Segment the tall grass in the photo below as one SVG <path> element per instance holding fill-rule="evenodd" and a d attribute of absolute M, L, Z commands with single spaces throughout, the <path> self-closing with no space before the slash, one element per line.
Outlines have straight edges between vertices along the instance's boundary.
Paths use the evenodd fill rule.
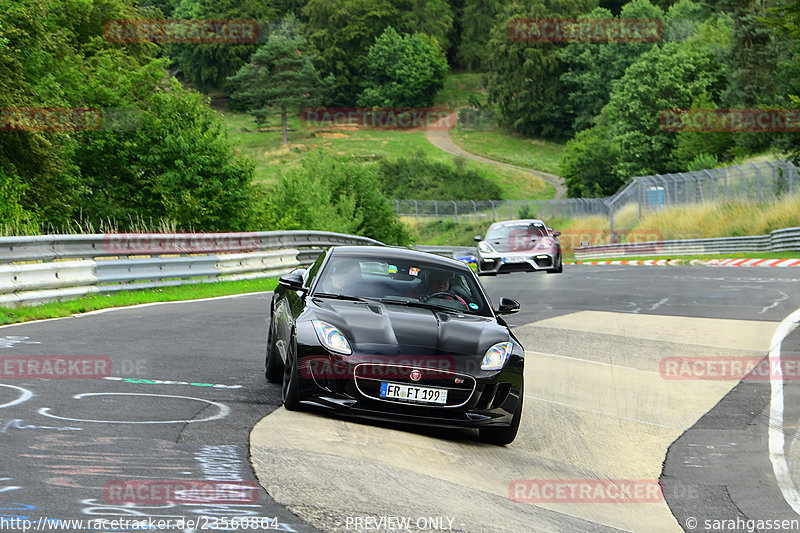
<path fill-rule="evenodd" d="M 38 224 L 30 219 L 17 218 L 0 224 L 0 236 L 4 237 L 11 236 L 25 236 L 55 234 L 87 234 L 110 233 L 175 233 L 179 231 L 175 221 L 164 219 L 154 220 L 150 218 L 146 220 L 139 216 L 135 218 L 131 217 L 123 223 L 113 219 L 104 219 L 97 222 L 80 217 L 76 219 L 67 221 L 60 227 L 49 223 Z M 192 232 L 191 227 L 187 230 L 179 230 Z"/>

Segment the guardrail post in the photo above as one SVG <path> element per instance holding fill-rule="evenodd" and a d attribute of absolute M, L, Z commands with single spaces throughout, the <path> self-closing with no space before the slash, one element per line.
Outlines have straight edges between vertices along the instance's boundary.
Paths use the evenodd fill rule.
<path fill-rule="evenodd" d="M 493 223 L 496 219 L 495 210 L 495 205 L 494 201 L 490 200 L 490 202 L 492 209 L 492 221 Z"/>
<path fill-rule="evenodd" d="M 742 168 L 738 164 L 735 168 L 739 171 L 740 175 L 740 198 L 742 201 L 745 199 L 744 180 L 744 174 Z"/>
<path fill-rule="evenodd" d="M 514 218 L 513 213 L 513 202 L 509 200 L 510 217 L 508 218 L 512 219 Z"/>
<path fill-rule="evenodd" d="M 438 222 L 439 217 L 438 210 L 438 204 L 436 200 L 433 200 L 434 204 L 435 214 L 435 218 Z"/>
<path fill-rule="evenodd" d="M 419 223 L 418 203 L 418 201 L 416 200 L 414 200 L 415 208 L 415 217 L 416 223 Z"/>
<path fill-rule="evenodd" d="M 452 202 L 454 206 L 454 213 L 455 223 L 458 223 L 458 214 L 457 205 L 455 201 L 452 201 Z"/>
<path fill-rule="evenodd" d="M 473 205 L 473 216 L 474 214 L 473 222 L 477 222 L 477 205 L 475 201 L 473 200 L 471 200 L 471 201 Z"/>
<path fill-rule="evenodd" d="M 710 184 L 711 200 L 713 203 L 715 195 L 714 188 L 714 177 L 710 172 L 709 170 L 705 169 L 702 171 L 707 175 L 710 180 Z"/>
<path fill-rule="evenodd" d="M 642 178 L 637 178 L 638 211 L 639 220 L 641 223 L 642 217 L 642 205 L 644 198 L 642 188 Z"/>
<path fill-rule="evenodd" d="M 765 162 L 770 168 L 772 172 L 772 182 L 773 196 L 778 197 L 777 183 L 776 167 L 770 162 L 769 161 L 765 161 Z"/>
<path fill-rule="evenodd" d="M 754 169 L 756 172 L 757 189 L 758 193 L 758 200 L 760 203 L 762 199 L 761 190 L 761 178 L 760 167 L 756 166 L 753 162 L 751 165 Z"/>
<path fill-rule="evenodd" d="M 727 171 L 723 171 L 722 169 L 718 169 L 718 173 L 719 173 L 723 174 L 724 182 L 724 192 L 723 201 L 727 201 L 728 181 L 727 176 L 728 178 Z"/>

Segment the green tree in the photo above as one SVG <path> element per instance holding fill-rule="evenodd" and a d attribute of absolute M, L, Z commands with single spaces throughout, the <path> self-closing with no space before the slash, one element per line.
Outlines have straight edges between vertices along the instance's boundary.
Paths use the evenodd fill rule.
<path fill-rule="evenodd" d="M 794 74 L 800 67 L 800 1 L 794 1 L 778 7 L 773 8 L 764 20 L 777 30 L 780 37 L 788 41 L 787 48 L 791 55 L 785 62 L 785 70 Z M 776 140 L 776 146 L 782 150 L 790 152 L 790 158 L 796 165 L 800 165 L 800 134 L 792 133 L 782 136 Z M 795 74 L 792 82 L 787 81 L 783 83 L 784 91 L 790 107 L 800 108 L 800 75 Z"/>
<path fill-rule="evenodd" d="M 143 103 L 139 113 L 138 126 L 133 131 L 85 132 L 87 138 L 78 151 L 77 160 L 83 171 L 85 184 L 89 189 L 82 206 L 85 215 L 91 220 L 114 219 L 124 228 L 129 220 L 148 219 L 174 221 L 179 228 L 209 231 L 239 231 L 249 228 L 252 214 L 251 207 L 253 164 L 239 157 L 227 137 L 227 133 L 203 96 L 184 88 L 173 78 L 163 90 L 154 91 Z"/>
<path fill-rule="evenodd" d="M 243 38 L 242 42 L 200 43 L 174 43 L 167 45 L 166 50 L 177 66 L 178 71 L 186 82 L 193 84 L 203 90 L 222 88 L 227 77 L 234 75 L 260 45 L 256 43 L 246 42 Z M 228 20 L 235 19 L 253 20 L 262 23 L 276 19 L 276 12 L 267 0 L 180 0 L 172 15 L 176 19 L 211 20 Z M 259 35 L 258 39 L 263 39 L 263 35 Z"/>
<path fill-rule="evenodd" d="M 618 176 L 616 169 L 619 161 L 619 148 L 609 137 L 607 128 L 600 126 L 595 126 L 577 133 L 574 138 L 567 142 L 564 151 L 561 166 L 561 175 L 565 180 L 568 196 L 573 197 L 601 197 L 613 194 L 625 181 Z"/>
<path fill-rule="evenodd" d="M 334 2 L 327 0 L 309 0 L 302 13 L 306 24 L 305 34 L 317 55 L 316 66 L 323 75 L 334 74 L 335 84 L 328 103 L 340 106 L 353 106 L 363 87 L 363 80 L 367 67 L 367 52 L 378 37 L 391 25 L 400 33 L 429 35 L 443 51 L 448 48 L 448 35 L 452 26 L 453 14 L 445 0 L 400 0 L 345 0 Z"/>
<path fill-rule="evenodd" d="M 509 36 L 509 24 L 513 19 L 574 18 L 589 11 L 595 4 L 589 0 L 568 1 L 564 0 L 526 0 L 506 5 L 496 20 L 487 46 L 490 59 L 490 68 L 486 75 L 487 94 L 490 102 L 496 103 L 501 113 L 503 122 L 519 133 L 557 139 L 569 138 L 571 130 L 571 117 L 568 111 L 567 94 L 559 77 L 566 71 L 566 67 L 557 54 L 562 45 L 558 43 L 535 43 L 512 40 Z"/>
<path fill-rule="evenodd" d="M 502 0 L 465 0 L 462 10 L 458 19 L 461 31 L 459 44 L 456 52 L 455 59 L 458 65 L 469 70 L 482 72 L 489 67 L 489 54 L 487 46 L 489 36 L 497 16 L 506 2 Z"/>
<path fill-rule="evenodd" d="M 642 53 L 653 46 L 654 42 L 613 42 L 605 43 L 583 42 L 574 42 L 563 47 L 558 54 L 559 59 L 565 64 L 567 69 L 560 78 L 568 94 L 567 98 L 570 112 L 575 115 L 572 121 L 572 130 L 577 131 L 590 127 L 593 123 L 594 119 L 608 102 L 614 82 L 623 76 L 625 71 Z M 620 19 L 663 19 L 663 12 L 647 0 L 633 0 L 622 7 Z M 581 18 L 600 19 L 613 18 L 612 12 L 601 8 L 597 8 Z"/>
<path fill-rule="evenodd" d="M 676 133 L 664 131 L 659 122 L 660 113 L 665 110 L 690 107 L 696 95 L 706 92 L 712 100 L 717 99 L 724 84 L 724 67 L 706 50 L 676 43 L 668 43 L 654 47 L 640 56 L 638 60 L 627 69 L 624 75 L 616 85 L 608 105 L 604 108 L 600 121 L 608 126 L 612 140 L 619 148 L 620 157 L 617 171 L 622 180 L 634 176 L 682 170 L 671 165 L 671 155 L 676 143 Z"/>
<path fill-rule="evenodd" d="M 302 107 L 316 105 L 322 95 L 334 82 L 331 74 L 323 81 L 319 76 L 314 66 L 314 57 L 304 52 L 305 40 L 300 36 L 293 36 L 279 33 L 270 35 L 267 43 L 256 51 L 247 63 L 233 76 L 228 79 L 235 90 L 231 96 L 245 107 L 258 124 L 266 123 L 270 114 L 276 109 L 280 112 L 282 123 L 282 143 L 287 145 L 287 116 L 290 110 L 298 110 Z"/>
<path fill-rule="evenodd" d="M 387 199 L 378 188 L 374 174 L 374 167 L 351 159 L 333 157 L 324 153 L 314 153 L 303 159 L 300 167 L 291 170 L 281 177 L 271 192 L 272 219 L 283 217 L 286 229 L 322 230 L 361 235 L 390 244 L 406 244 L 409 240 L 408 232 L 395 216 Z"/>
<path fill-rule="evenodd" d="M 378 107 L 424 107 L 432 105 L 435 95 L 443 86 L 448 68 L 445 56 L 439 47 L 421 35 L 399 35 L 390 25 L 370 48 L 367 57 L 367 70 L 364 83 L 365 87 L 357 102 L 359 106 Z"/>

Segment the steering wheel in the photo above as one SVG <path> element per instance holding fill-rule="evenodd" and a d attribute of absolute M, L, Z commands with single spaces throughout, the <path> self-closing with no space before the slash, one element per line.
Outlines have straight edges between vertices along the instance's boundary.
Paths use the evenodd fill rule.
<path fill-rule="evenodd" d="M 465 301 L 460 297 L 456 294 L 448 291 L 438 291 L 440 292 L 435 292 L 421 298 L 420 301 L 425 302 L 432 298 L 436 297 L 445 298 L 452 300 L 457 301 L 466 307 L 464 308 L 468 307 Z"/>

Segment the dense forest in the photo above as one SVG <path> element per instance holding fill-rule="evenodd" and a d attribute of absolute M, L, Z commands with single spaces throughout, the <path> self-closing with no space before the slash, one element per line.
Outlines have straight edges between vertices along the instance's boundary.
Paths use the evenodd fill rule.
<path fill-rule="evenodd" d="M 421 172 L 480 185 L 480 175 L 415 159 L 375 164 L 316 154 L 288 172 L 271 191 L 253 184 L 253 163 L 238 155 L 205 96 L 211 92 L 230 96 L 230 107 L 249 112 L 258 123 L 277 113 L 285 118 L 309 106 L 356 107 L 429 107 L 450 71 L 482 72 L 484 95 L 472 103 L 476 109 L 491 109 L 498 124 L 522 135 L 566 142 L 562 173 L 571 197 L 610 195 L 631 176 L 711 167 L 755 153 L 800 151 L 798 134 L 665 131 L 658 119 L 664 109 L 800 108 L 800 1 L 753 1 L 426 0 L 0 0 L 0 222 L 19 228 L 64 228 L 79 221 L 126 230 L 148 221 L 166 221 L 179 230 L 215 231 L 315 227 L 363 234 L 389 242 L 403 242 L 409 238 L 385 201 L 398 177 Z M 659 40 L 602 42 L 530 42 L 510 37 L 509 24 L 516 19 L 657 19 L 664 33 Z M 157 38 L 109 38 L 109 24 L 118 20 L 257 20 L 258 38 L 208 42 L 165 42 Z M 44 128 L 22 127 L 21 110 L 106 110 L 99 127 Z M 498 193 L 487 184 L 486 198 Z"/>

